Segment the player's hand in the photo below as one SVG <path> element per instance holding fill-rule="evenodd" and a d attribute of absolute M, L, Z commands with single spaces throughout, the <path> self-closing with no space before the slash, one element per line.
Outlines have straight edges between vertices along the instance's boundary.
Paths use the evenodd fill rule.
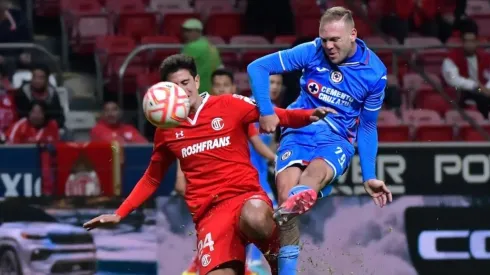
<path fill-rule="evenodd" d="M 264 116 L 260 116 L 259 121 L 260 128 L 260 132 L 265 133 L 274 133 L 278 124 L 279 124 L 279 120 L 278 116 L 274 113 L 275 114 Z"/>
<path fill-rule="evenodd" d="M 113 225 L 118 223 L 121 221 L 121 217 L 119 215 L 115 214 L 105 214 L 97 217 L 83 224 L 83 227 L 88 231 L 92 230 L 92 229 L 106 225 Z"/>
<path fill-rule="evenodd" d="M 376 179 L 373 179 L 369 180 L 364 183 L 364 187 L 367 193 L 373 198 L 374 202 L 377 206 L 384 207 L 388 202 L 392 202 L 392 195 L 391 191 L 387 188 L 384 182 Z"/>
<path fill-rule="evenodd" d="M 334 109 L 326 107 L 317 107 L 310 118 L 311 121 L 314 122 L 322 119 L 329 114 L 337 114 L 337 113 Z"/>

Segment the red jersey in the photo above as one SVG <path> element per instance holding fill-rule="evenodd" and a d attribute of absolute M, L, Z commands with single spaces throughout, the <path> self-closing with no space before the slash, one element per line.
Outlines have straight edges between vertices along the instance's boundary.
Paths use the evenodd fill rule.
<path fill-rule="evenodd" d="M 27 118 L 22 118 L 11 126 L 7 131 L 6 135 L 7 137 L 8 143 L 13 144 L 39 143 L 43 143 L 54 142 L 59 141 L 59 129 L 55 120 L 51 120 L 42 128 L 36 128 L 32 126 L 29 122 Z"/>
<path fill-rule="evenodd" d="M 136 128 L 131 125 L 127 124 L 120 124 L 116 126 L 112 126 L 100 120 L 91 131 L 91 141 L 105 141 L 109 142 L 116 141 L 123 144 L 134 143 L 146 143 L 148 142 L 139 132 Z"/>
<path fill-rule="evenodd" d="M 187 181 L 185 200 L 196 222 L 209 206 L 245 193 L 263 190 L 259 183 L 257 170 L 251 165 L 248 141 L 249 124 L 258 121 L 260 115 L 255 104 L 249 98 L 238 95 L 211 96 L 204 93 L 202 104 L 194 114 L 189 115 L 186 122 L 174 128 L 166 129 L 156 129 L 154 149 L 149 166 L 143 177 L 120 208 L 115 212 L 123 218 L 144 202 L 157 188 L 167 169 L 177 158 Z M 303 127 L 309 124 L 313 110 L 287 110 L 275 108 L 280 121 L 280 125 L 293 128 Z"/>

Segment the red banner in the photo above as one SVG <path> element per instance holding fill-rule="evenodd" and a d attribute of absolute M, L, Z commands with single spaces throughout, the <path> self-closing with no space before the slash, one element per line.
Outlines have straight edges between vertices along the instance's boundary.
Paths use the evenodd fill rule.
<path fill-rule="evenodd" d="M 117 143 L 95 142 L 87 143 L 60 143 L 56 145 L 56 160 L 57 166 L 56 179 L 56 195 L 61 196 L 109 196 L 120 195 L 122 152 L 122 148 Z"/>

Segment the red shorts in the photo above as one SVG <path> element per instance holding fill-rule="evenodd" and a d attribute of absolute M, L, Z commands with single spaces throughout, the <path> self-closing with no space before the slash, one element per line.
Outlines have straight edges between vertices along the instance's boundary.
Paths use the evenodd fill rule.
<path fill-rule="evenodd" d="M 272 209 L 272 204 L 265 192 L 250 192 L 222 202 L 215 206 L 201 218 L 196 225 L 197 237 L 197 244 L 199 268 L 199 274 L 205 275 L 220 265 L 232 261 L 240 261 L 245 263 L 246 253 L 246 246 L 251 243 L 255 244 L 264 253 L 277 254 L 279 249 L 278 235 L 274 234 L 269 240 L 258 242 L 246 238 L 241 232 L 239 228 L 239 220 L 242 207 L 249 199 L 259 199 L 268 203 Z"/>

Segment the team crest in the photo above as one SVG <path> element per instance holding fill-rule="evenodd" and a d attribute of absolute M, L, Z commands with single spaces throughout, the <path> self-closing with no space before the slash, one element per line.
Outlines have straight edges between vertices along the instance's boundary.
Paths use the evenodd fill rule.
<path fill-rule="evenodd" d="M 222 118 L 218 117 L 219 118 L 214 118 L 211 123 L 211 125 L 213 130 L 218 131 L 224 128 L 224 122 Z"/>
<path fill-rule="evenodd" d="M 292 152 L 291 151 L 287 151 L 281 156 L 281 160 L 284 160 L 282 161 L 286 160 L 291 156 Z"/>
<path fill-rule="evenodd" d="M 312 94 L 315 95 L 319 93 L 321 89 L 321 85 L 316 82 L 312 80 L 310 80 L 309 82 L 308 80 L 307 87 L 308 91 Z"/>
<path fill-rule="evenodd" d="M 335 83 L 339 83 L 343 81 L 343 76 L 341 72 L 339 71 L 333 71 L 330 76 L 331 81 Z"/>
<path fill-rule="evenodd" d="M 201 264 L 203 267 L 207 267 L 211 262 L 211 256 L 208 254 L 204 254 L 201 258 Z"/>

